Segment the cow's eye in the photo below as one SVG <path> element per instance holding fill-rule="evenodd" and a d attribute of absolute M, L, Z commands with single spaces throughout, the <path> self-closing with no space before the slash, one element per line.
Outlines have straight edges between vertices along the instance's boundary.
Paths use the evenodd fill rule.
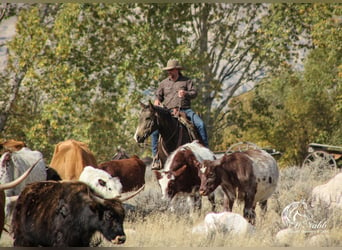
<path fill-rule="evenodd" d="M 110 213 L 105 213 L 105 220 L 112 220 L 113 219 L 113 215 Z"/>

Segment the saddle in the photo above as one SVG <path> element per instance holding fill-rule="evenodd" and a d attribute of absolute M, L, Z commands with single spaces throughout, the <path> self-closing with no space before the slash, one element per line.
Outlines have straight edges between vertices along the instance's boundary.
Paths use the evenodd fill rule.
<path fill-rule="evenodd" d="M 191 139 L 191 140 L 195 140 L 199 138 L 197 130 L 193 123 L 188 119 L 185 112 L 179 110 L 178 108 L 174 108 L 172 111 L 173 116 L 178 119 L 179 122 L 185 126 Z"/>

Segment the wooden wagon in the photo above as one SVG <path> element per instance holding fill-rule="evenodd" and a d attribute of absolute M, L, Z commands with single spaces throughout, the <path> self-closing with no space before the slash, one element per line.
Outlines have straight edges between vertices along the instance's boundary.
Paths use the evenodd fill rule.
<path fill-rule="evenodd" d="M 308 146 L 308 153 L 309 153 L 304 160 L 302 166 L 310 166 L 314 165 L 319 167 L 321 168 L 325 167 L 332 168 L 341 167 L 342 165 L 342 147 L 338 146 L 322 144 L 314 143 L 310 143 Z"/>
<path fill-rule="evenodd" d="M 264 147 L 262 148 L 255 144 L 251 142 L 245 141 L 241 142 L 239 142 L 231 145 L 226 151 L 216 151 L 214 152 L 215 154 L 218 158 L 222 156 L 224 153 L 229 154 L 235 152 L 239 152 L 251 149 L 261 149 L 267 152 L 276 158 L 277 157 L 281 156 L 281 153 L 275 149 L 267 147 Z"/>

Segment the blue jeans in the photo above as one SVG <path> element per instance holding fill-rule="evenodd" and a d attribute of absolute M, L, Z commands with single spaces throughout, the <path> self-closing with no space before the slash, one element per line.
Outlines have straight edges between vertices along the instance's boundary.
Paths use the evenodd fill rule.
<path fill-rule="evenodd" d="M 196 127 L 199 134 L 202 139 L 203 142 L 205 147 L 208 147 L 208 140 L 206 128 L 204 123 L 202 119 L 191 109 L 181 109 L 181 111 L 185 112 L 187 117 L 194 125 Z M 151 137 L 152 153 L 154 157 L 157 153 L 158 142 L 159 134 L 158 129 L 151 134 L 152 139 Z"/>
<path fill-rule="evenodd" d="M 158 144 L 159 132 L 158 130 L 154 130 L 156 131 L 152 132 L 151 137 L 152 153 L 153 157 L 154 156 L 157 154 Z"/>

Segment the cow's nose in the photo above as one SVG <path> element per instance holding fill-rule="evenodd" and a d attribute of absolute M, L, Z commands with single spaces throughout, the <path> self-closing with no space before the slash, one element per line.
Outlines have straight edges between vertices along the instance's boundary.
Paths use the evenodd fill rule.
<path fill-rule="evenodd" d="M 204 190 L 199 190 L 200 195 L 205 196 L 206 194 Z"/>
<path fill-rule="evenodd" d="M 124 235 L 118 235 L 118 237 L 117 235 L 113 241 L 112 239 L 112 243 L 117 244 L 123 244 L 126 240 L 126 236 Z"/>

